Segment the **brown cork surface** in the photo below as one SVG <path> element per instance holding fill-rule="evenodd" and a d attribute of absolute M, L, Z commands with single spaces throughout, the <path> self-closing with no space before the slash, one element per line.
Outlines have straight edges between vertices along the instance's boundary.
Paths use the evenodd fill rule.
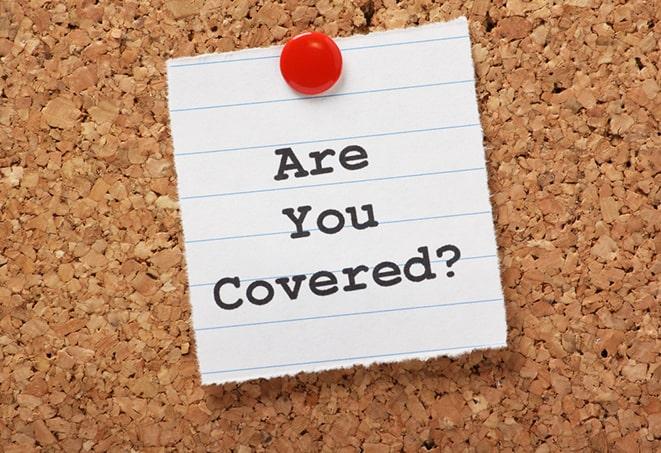
<path fill-rule="evenodd" d="M 595 0 L 546 1 L 290 0 L 276 3 L 253 0 L 94 1 L 0 0 L 0 452 L 93 451 L 375 452 L 423 451 L 578 451 L 649 452 L 661 450 L 661 398 L 659 279 L 661 157 L 659 76 L 660 4 L 654 0 L 599 2 Z M 457 358 L 385 365 L 212 387 L 200 387 L 192 338 L 166 99 L 165 60 L 172 57 L 279 43 L 302 30 L 318 29 L 335 37 L 451 19 L 461 15 L 469 18 L 509 321 L 509 348 Z"/>

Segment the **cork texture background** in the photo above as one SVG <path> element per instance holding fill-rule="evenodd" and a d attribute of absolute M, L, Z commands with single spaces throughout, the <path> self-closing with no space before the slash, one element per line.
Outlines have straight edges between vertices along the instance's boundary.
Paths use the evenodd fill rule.
<path fill-rule="evenodd" d="M 96 1 L 0 0 L 0 451 L 130 452 L 137 451 L 410 452 L 575 451 L 652 452 L 661 450 L 661 357 L 659 289 L 661 166 L 659 46 L 661 5 L 658 1 L 426 0 L 282 1 L 240 0 Z M 191 327 L 166 97 L 165 60 L 171 57 L 270 45 L 312 28 L 338 37 L 450 19 L 461 14 L 469 18 L 509 326 L 509 346 L 505 350 L 478 352 L 459 358 L 408 362 L 201 388 Z"/>

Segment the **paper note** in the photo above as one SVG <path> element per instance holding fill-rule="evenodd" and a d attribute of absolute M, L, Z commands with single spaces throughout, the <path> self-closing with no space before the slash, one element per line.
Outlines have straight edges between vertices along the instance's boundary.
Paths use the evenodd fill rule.
<path fill-rule="evenodd" d="M 204 384 L 284 375 L 365 364 L 461 354 L 475 349 L 504 347 L 506 343 L 506 321 L 478 110 L 469 34 L 465 17 L 451 22 L 336 39 L 344 60 L 342 78 L 329 92 L 313 97 L 295 94 L 282 79 L 278 66 L 281 47 L 261 48 L 168 61 L 169 104 L 195 337 L 201 377 Z"/>

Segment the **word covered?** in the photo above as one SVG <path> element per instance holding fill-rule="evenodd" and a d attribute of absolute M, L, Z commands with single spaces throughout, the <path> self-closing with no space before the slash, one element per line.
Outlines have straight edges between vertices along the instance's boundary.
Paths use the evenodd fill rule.
<path fill-rule="evenodd" d="M 299 296 L 304 280 L 308 280 L 307 288 L 316 296 L 327 296 L 337 293 L 340 289 L 346 292 L 366 289 L 368 285 L 364 280 L 370 277 L 375 284 L 382 287 L 388 287 L 396 285 L 402 282 L 404 278 L 412 282 L 420 282 L 437 278 L 437 274 L 432 271 L 428 247 L 417 248 L 421 256 L 414 256 L 401 266 L 391 261 L 383 261 L 370 268 L 365 265 L 361 265 L 345 268 L 338 272 L 323 270 L 311 274 L 309 280 L 306 274 L 300 274 L 289 277 L 282 277 L 275 279 L 275 287 L 279 287 L 291 301 L 295 301 Z M 214 300 L 219 307 L 228 310 L 239 308 L 245 302 L 242 297 L 236 297 L 236 292 L 231 292 L 230 287 L 242 289 L 240 277 L 223 277 L 214 286 Z M 251 282 L 245 290 L 245 298 L 254 305 L 264 305 L 272 301 L 276 290 L 268 280 L 259 279 Z M 460 251 L 456 246 L 448 244 L 436 250 L 436 256 L 440 257 L 447 256 L 446 252 L 452 252 L 452 257 L 446 260 L 447 267 L 451 268 L 461 255 Z M 446 275 L 450 278 L 454 276 L 454 271 L 448 271 Z M 342 280 L 338 279 L 336 273 L 342 273 Z"/>

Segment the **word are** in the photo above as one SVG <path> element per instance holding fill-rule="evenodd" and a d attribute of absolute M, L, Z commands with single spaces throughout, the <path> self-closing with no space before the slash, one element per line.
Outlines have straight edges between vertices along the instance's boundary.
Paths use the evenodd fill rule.
<path fill-rule="evenodd" d="M 326 209 L 317 216 L 316 224 L 319 231 L 328 234 L 336 234 L 344 228 L 346 221 L 344 214 L 338 210 L 334 209 Z M 282 209 L 282 213 L 290 219 L 296 227 L 296 231 L 289 236 L 293 239 L 310 236 L 310 231 L 304 228 L 304 222 L 307 215 L 312 209 L 311 205 L 298 206 L 295 212 L 293 208 Z M 361 210 L 365 211 L 367 215 L 367 220 L 361 223 L 358 219 L 357 211 L 355 207 L 347 207 L 345 210 L 350 216 L 349 220 L 353 228 L 357 230 L 363 230 L 370 227 L 375 227 L 380 224 L 375 220 L 373 206 L 369 204 L 361 206 Z"/>
<path fill-rule="evenodd" d="M 290 175 L 286 172 L 293 171 L 294 178 L 301 178 L 310 175 L 317 175 L 331 173 L 335 170 L 329 165 L 324 161 L 331 156 L 335 156 L 336 152 L 331 149 L 326 149 L 322 151 L 317 151 L 309 153 L 309 158 L 313 160 L 314 164 L 314 168 L 309 171 L 307 171 L 292 149 L 288 147 L 275 150 L 275 155 L 280 157 L 280 163 L 274 179 L 278 181 L 288 179 Z M 366 150 L 360 146 L 356 145 L 349 145 L 342 150 L 339 154 L 338 159 L 340 165 L 347 170 L 356 170 L 364 168 L 368 165 L 368 156 Z"/>
<path fill-rule="evenodd" d="M 432 271 L 428 247 L 424 246 L 417 249 L 421 256 L 415 256 L 411 258 L 402 266 L 390 261 L 380 262 L 371 269 L 365 265 L 345 268 L 341 270 L 341 277 L 336 276 L 334 272 L 323 270 L 310 274 L 302 274 L 274 279 L 275 286 L 266 280 L 256 280 L 251 282 L 244 291 L 245 298 L 252 304 L 260 306 L 267 304 L 272 301 L 275 295 L 276 288 L 284 293 L 291 301 L 295 301 L 299 296 L 304 281 L 308 280 L 307 286 L 314 295 L 321 296 L 329 296 L 341 290 L 347 292 L 367 289 L 368 285 L 365 281 L 367 276 L 377 285 L 383 287 L 389 287 L 401 283 L 404 278 L 412 282 L 419 282 L 436 278 L 437 274 Z M 239 308 L 245 301 L 241 296 L 242 290 L 240 277 L 223 277 L 218 280 L 214 287 L 213 293 L 216 304 L 222 309 L 231 310 Z M 445 261 L 447 267 L 451 268 L 459 259 L 461 255 L 459 248 L 454 245 L 449 244 L 438 248 L 435 252 L 439 258 L 446 256 L 446 252 L 451 252 L 453 256 Z M 454 277 L 454 272 L 450 271 L 445 274 L 449 277 Z"/>

